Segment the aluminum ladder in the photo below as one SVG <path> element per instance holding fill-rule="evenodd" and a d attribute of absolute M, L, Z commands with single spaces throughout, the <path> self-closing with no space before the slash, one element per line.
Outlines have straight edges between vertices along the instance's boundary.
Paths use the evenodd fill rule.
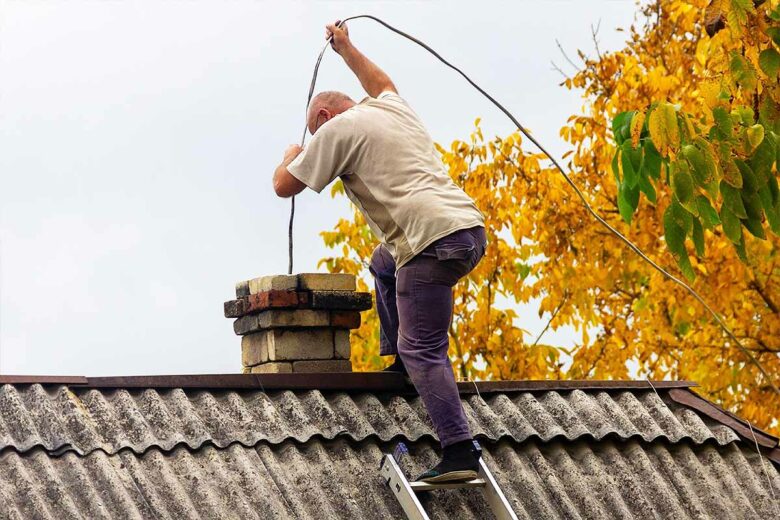
<path fill-rule="evenodd" d="M 479 459 L 479 466 L 478 477 L 467 481 L 443 483 L 409 482 L 398 464 L 401 459 L 409 451 L 403 443 L 399 443 L 396 447 L 393 454 L 385 454 L 381 460 L 380 471 L 382 477 L 390 488 L 402 507 L 409 520 L 430 520 L 428 516 L 416 494 L 421 492 L 444 489 L 481 488 L 487 502 L 497 520 L 517 520 L 517 517 L 482 458 Z M 474 441 L 476 448 L 481 451 L 478 443 Z"/>

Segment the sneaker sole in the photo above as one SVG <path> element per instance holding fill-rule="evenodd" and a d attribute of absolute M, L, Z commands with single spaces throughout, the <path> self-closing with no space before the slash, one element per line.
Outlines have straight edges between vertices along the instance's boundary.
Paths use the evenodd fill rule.
<path fill-rule="evenodd" d="M 419 481 L 431 483 L 437 483 L 459 481 L 464 481 L 474 479 L 478 477 L 478 472 L 471 470 L 459 470 L 457 471 L 453 471 L 439 475 L 422 479 Z"/>

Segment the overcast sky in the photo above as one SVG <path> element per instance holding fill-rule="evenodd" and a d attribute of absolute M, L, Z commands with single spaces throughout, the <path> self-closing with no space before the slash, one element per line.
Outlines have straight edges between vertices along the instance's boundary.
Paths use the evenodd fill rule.
<path fill-rule="evenodd" d="M 614 28 L 630 26 L 637 8 L 633 0 L 473 2 L 271 2 L 236 0 L 70 1 L 0 0 L 0 373 L 107 375 L 237 372 L 240 367 L 240 343 L 221 311 L 237 280 L 286 272 L 288 202 L 273 195 L 270 179 L 286 145 L 300 141 L 307 90 L 315 59 L 323 44 L 325 22 L 360 13 L 371 13 L 422 39 L 460 67 L 517 115 L 554 154 L 565 151 L 557 133 L 569 115 L 582 109 L 580 95 L 558 86 L 562 76 L 551 68 L 551 59 L 570 72 L 555 43 L 556 37 L 573 58 L 578 48 L 592 54 L 590 26 L 601 21 L 600 48 L 619 49 L 625 36 Z M 386 70 L 440 144 L 467 137 L 477 116 L 487 137 L 512 132 L 511 123 L 459 77 L 420 48 L 366 19 L 349 25 L 354 44 Z M 346 198 L 331 200 L 326 192 L 306 192 L 297 198 L 295 271 L 315 271 L 317 259 L 330 254 L 317 234 L 350 213 Z M 364 93 L 339 57 L 329 50 L 322 62 L 317 88 L 342 90 L 359 99 Z M 532 308 L 522 325 L 534 335 L 544 326 Z M 545 337 L 546 342 L 570 343 L 572 334 L 560 330 Z"/>

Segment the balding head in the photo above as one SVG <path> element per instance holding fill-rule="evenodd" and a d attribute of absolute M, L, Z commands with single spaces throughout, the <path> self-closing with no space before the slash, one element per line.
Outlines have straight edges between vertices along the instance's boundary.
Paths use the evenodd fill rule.
<path fill-rule="evenodd" d="M 333 117 L 347 110 L 356 104 L 354 100 L 345 94 L 337 91 L 324 91 L 313 97 L 310 103 L 307 115 L 307 126 L 311 134 L 314 134 L 320 126 Z"/>

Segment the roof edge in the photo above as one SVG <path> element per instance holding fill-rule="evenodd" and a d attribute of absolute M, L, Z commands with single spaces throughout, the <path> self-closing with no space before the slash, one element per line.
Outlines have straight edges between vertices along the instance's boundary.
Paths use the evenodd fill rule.
<path fill-rule="evenodd" d="M 86 388 L 143 388 L 226 389 L 295 390 L 393 391 L 415 392 L 414 387 L 406 383 L 401 373 L 383 372 L 346 372 L 340 373 L 242 374 L 157 375 L 96 377 L 72 376 L 9 375 L 0 375 L 0 384 L 20 385 L 24 384 L 63 385 Z M 460 394 L 497 393 L 519 391 L 614 390 L 689 388 L 699 385 L 690 381 L 604 380 L 502 380 L 498 381 L 462 381 L 457 383 Z"/>

